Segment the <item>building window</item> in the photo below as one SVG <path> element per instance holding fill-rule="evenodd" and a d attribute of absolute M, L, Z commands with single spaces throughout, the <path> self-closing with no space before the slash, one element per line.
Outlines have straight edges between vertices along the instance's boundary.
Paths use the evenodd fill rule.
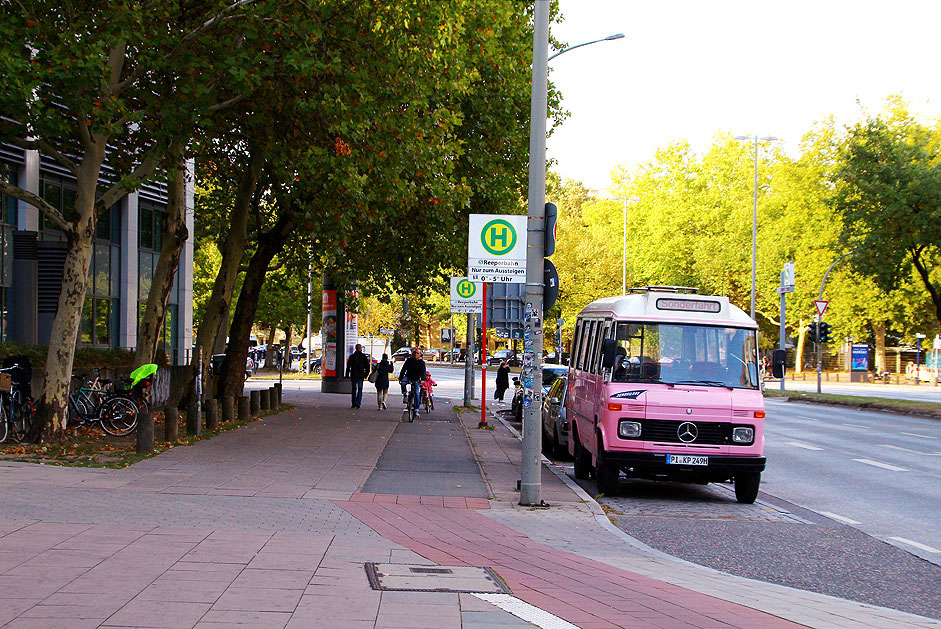
<path fill-rule="evenodd" d="M 6 341 L 8 333 L 8 318 L 9 296 L 12 279 L 12 233 L 16 226 L 18 214 L 17 209 L 18 205 L 16 199 L 7 195 L 0 195 L 0 342 Z M 17 175 L 13 168 L 8 165 L 8 181 L 15 184 L 17 180 Z"/>
<path fill-rule="evenodd" d="M 75 184 L 53 175 L 43 174 L 40 183 L 41 197 L 60 212 L 67 220 L 74 216 L 76 195 Z M 52 241 L 57 240 L 65 240 L 65 236 L 60 229 L 49 220 L 44 213 L 40 211 L 40 240 Z"/>
<path fill-rule="evenodd" d="M 142 200 L 139 207 L 139 288 L 138 333 L 144 315 L 160 254 L 166 218 L 166 209 Z M 179 273 L 176 273 L 171 287 L 164 319 L 158 338 L 158 350 L 163 350 L 175 365 L 178 361 L 178 340 L 177 327 L 178 305 L 178 283 Z"/>
<path fill-rule="evenodd" d="M 119 222 L 120 215 L 116 205 L 99 215 L 93 246 L 93 254 L 81 324 L 79 342 L 84 345 L 105 348 L 114 348 L 118 346 L 120 306 L 120 245 L 116 242 L 119 238 L 120 230 Z"/>

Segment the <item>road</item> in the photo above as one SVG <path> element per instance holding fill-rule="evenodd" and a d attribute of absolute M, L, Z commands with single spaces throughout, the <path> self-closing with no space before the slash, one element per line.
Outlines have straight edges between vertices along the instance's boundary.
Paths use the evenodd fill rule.
<path fill-rule="evenodd" d="M 821 385 L 821 393 L 871 397 L 877 397 L 941 403 L 941 386 L 937 387 L 932 383 L 924 383 L 917 386 L 913 385 L 894 385 L 851 383 L 846 382 L 840 383 L 823 381 Z M 794 391 L 816 392 L 816 379 L 805 381 L 787 381 L 785 385 L 787 390 Z M 779 381 L 766 381 L 766 390 L 777 391 L 780 385 Z"/>
<path fill-rule="evenodd" d="M 754 505 L 739 505 L 730 486 L 712 484 L 705 486 L 622 480 L 620 496 L 598 498 L 616 525 L 651 547 L 687 560 L 735 574 L 941 619 L 941 528 L 937 524 L 941 508 L 941 422 L 929 419 L 768 399 L 766 432 L 768 464 L 759 499 Z M 436 395 L 459 403 L 463 396 L 464 370 L 431 363 L 429 368 L 438 384 Z M 495 369 L 489 369 L 487 390 L 488 410 L 508 409 L 510 390 L 503 406 L 493 401 Z M 285 388 L 319 388 L 319 381 L 285 381 Z M 597 493 L 593 480 L 579 482 L 592 496 Z M 560 461 L 556 463 L 572 477 L 571 461 Z M 477 405 L 480 397 L 480 371 L 476 375 Z M 268 386 L 250 379 L 248 388 Z M 366 396 L 372 403 L 372 386 L 366 385 Z M 394 382 L 391 400 L 399 405 Z"/>

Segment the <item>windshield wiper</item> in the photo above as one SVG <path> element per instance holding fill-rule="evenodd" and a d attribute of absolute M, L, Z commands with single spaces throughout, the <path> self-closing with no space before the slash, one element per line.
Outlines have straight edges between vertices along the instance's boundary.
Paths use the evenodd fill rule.
<path fill-rule="evenodd" d="M 676 383 L 677 384 L 703 384 L 713 386 L 719 386 L 733 390 L 733 387 L 725 383 L 720 381 L 710 380 L 683 380 Z"/>

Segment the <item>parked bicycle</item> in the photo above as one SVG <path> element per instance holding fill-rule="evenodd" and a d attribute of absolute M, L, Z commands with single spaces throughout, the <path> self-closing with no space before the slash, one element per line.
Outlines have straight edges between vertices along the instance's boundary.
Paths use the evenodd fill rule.
<path fill-rule="evenodd" d="M 150 363 L 141 366 L 131 372 L 130 377 L 121 381 L 123 390 L 137 405 L 141 414 L 145 414 L 149 411 L 150 405 L 149 393 L 153 384 L 154 376 L 159 368 L 156 364 Z"/>
<path fill-rule="evenodd" d="M 108 379 L 99 379 L 96 369 L 95 380 L 88 381 L 70 394 L 68 404 L 68 423 L 88 426 L 99 425 L 104 432 L 116 436 L 124 436 L 134 431 L 137 426 L 140 409 L 132 397 L 125 393 L 114 392 L 108 388 L 113 382 Z M 82 381 L 82 377 L 73 375 L 72 379 Z"/>
<path fill-rule="evenodd" d="M 32 424 L 34 412 L 34 402 L 29 393 L 29 380 L 31 376 L 31 369 L 27 363 L 14 362 L 0 369 L 0 442 L 4 442 L 8 437 L 13 441 L 19 443 L 24 440 Z"/>

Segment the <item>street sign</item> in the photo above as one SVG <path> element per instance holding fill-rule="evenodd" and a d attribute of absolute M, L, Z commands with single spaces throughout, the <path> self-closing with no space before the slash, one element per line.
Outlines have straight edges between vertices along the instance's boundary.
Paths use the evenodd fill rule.
<path fill-rule="evenodd" d="M 814 303 L 818 312 L 818 316 L 822 317 L 827 308 L 829 301 L 825 300 L 815 300 Z"/>
<path fill-rule="evenodd" d="M 382 335 L 393 335 L 394 333 L 394 329 L 390 328 L 384 328 L 380 327 L 379 330 L 379 334 Z"/>
<path fill-rule="evenodd" d="M 784 264 L 781 292 L 786 293 L 790 293 L 795 291 L 795 263 L 789 261 Z"/>
<path fill-rule="evenodd" d="M 468 279 L 477 282 L 508 283 L 526 283 L 527 216 L 523 215 L 487 215 L 471 214 L 469 218 L 468 259 Z"/>
<path fill-rule="evenodd" d="M 483 307 L 483 291 L 481 285 L 466 278 L 458 277 L 452 277 L 450 281 L 451 283 L 450 300 L 450 311 L 454 313 L 473 314 L 481 312 Z"/>

